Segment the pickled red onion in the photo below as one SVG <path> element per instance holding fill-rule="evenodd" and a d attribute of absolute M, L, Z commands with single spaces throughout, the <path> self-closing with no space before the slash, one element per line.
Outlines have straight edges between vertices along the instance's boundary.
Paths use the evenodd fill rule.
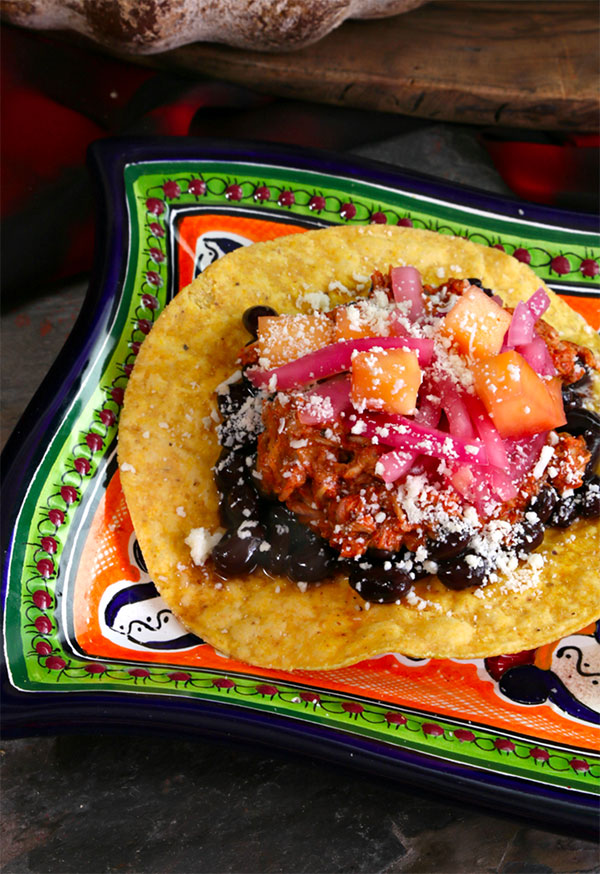
<path fill-rule="evenodd" d="M 409 302 L 406 311 L 406 316 L 413 322 L 422 315 L 424 311 L 424 307 L 422 293 L 422 282 L 420 273 L 414 266 L 404 266 L 402 267 L 395 267 L 390 270 L 390 276 L 394 298 L 396 302 L 401 304 Z"/>
<path fill-rule="evenodd" d="M 488 459 L 483 443 L 477 439 L 467 441 L 461 440 L 447 433 L 431 427 L 419 424 L 399 415 L 372 415 L 357 416 L 357 420 L 363 423 L 362 433 L 368 438 L 377 442 L 400 450 L 437 457 L 450 463 L 486 464 Z"/>
<path fill-rule="evenodd" d="M 527 300 L 526 304 L 531 313 L 536 321 L 543 315 L 550 305 L 550 300 L 544 289 L 541 287 Z"/>
<path fill-rule="evenodd" d="M 258 388 L 267 387 L 275 376 L 274 388 L 284 391 L 306 385 L 350 369 L 353 351 L 367 351 L 372 348 L 408 348 L 414 350 L 421 366 L 430 365 L 433 355 L 433 340 L 408 337 L 378 337 L 344 341 L 332 344 L 272 370 L 247 369 L 246 374 L 249 380 Z"/>
<path fill-rule="evenodd" d="M 330 423 L 338 420 L 342 414 L 351 410 L 350 390 L 351 384 L 348 375 L 335 377 L 313 387 L 307 391 L 304 398 L 305 402 L 300 406 L 298 414 L 299 421 L 304 424 L 311 425 Z"/>
<path fill-rule="evenodd" d="M 542 376 L 552 376 L 556 375 L 556 370 L 545 341 L 540 336 L 536 335 L 529 343 L 522 344 L 515 347 L 516 351 L 519 352 L 536 373 Z"/>

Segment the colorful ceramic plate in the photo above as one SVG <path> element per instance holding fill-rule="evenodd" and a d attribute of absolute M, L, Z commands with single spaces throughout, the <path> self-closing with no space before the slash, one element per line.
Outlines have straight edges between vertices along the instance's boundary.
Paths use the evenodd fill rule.
<path fill-rule="evenodd" d="M 229 142 L 102 141 L 92 152 L 92 167 L 101 189 L 99 258 L 83 313 L 66 347 L 7 446 L 4 489 L 7 556 L 4 581 L 4 729 L 11 736 L 87 728 L 126 727 L 184 733 L 214 733 L 312 753 L 505 810 L 592 834 L 599 779 L 600 644 L 594 627 L 535 651 L 482 661 L 412 660 L 395 653 L 335 671 L 286 673 L 259 669 L 227 659 L 184 630 L 159 597 L 147 572 L 124 501 L 116 463 L 117 427 L 124 391 L 139 348 L 164 305 L 212 261 L 240 245 L 336 223 L 396 222 L 458 235 L 505 250 L 526 261 L 596 328 L 600 321 L 598 270 L 600 248 L 593 218 L 510 202 L 422 177 L 403 175 L 388 167 L 327 154 Z"/>

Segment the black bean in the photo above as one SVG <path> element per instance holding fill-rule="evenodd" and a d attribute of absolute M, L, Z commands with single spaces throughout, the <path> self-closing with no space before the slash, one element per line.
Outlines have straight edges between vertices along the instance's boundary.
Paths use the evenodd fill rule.
<path fill-rule="evenodd" d="M 595 471 L 598 466 L 598 462 L 600 458 L 600 430 L 593 430 L 589 429 L 583 432 L 583 436 L 586 443 L 587 448 L 590 453 L 590 459 L 585 469 L 584 476 L 585 479 L 589 479 L 595 475 Z"/>
<path fill-rule="evenodd" d="M 556 507 L 560 499 L 558 493 L 554 487 L 546 484 L 540 491 L 536 497 L 534 497 L 528 506 L 528 510 L 530 510 L 536 514 L 542 523 L 546 523 L 552 513 Z"/>
<path fill-rule="evenodd" d="M 242 317 L 242 322 L 244 327 L 252 336 L 256 338 L 258 331 L 258 319 L 262 316 L 276 316 L 277 314 L 276 310 L 268 306 L 260 305 L 247 308 Z"/>
<path fill-rule="evenodd" d="M 282 575 L 287 573 L 287 568 L 291 551 L 290 545 L 291 535 L 289 522 L 291 515 L 285 506 L 271 502 L 262 502 L 263 519 L 266 530 L 266 538 L 271 548 L 260 555 L 261 565 L 267 572 L 276 575 Z"/>
<path fill-rule="evenodd" d="M 293 552 L 289 558 L 286 572 L 289 578 L 296 582 L 318 582 L 331 575 L 335 560 L 335 553 L 326 543 L 322 542 L 307 549 Z"/>
<path fill-rule="evenodd" d="M 229 391 L 226 393 L 219 393 L 217 396 L 217 402 L 221 415 L 225 418 L 234 415 L 239 412 L 245 402 L 251 397 L 257 394 L 258 391 L 246 377 L 241 377 L 243 378 L 228 386 Z"/>
<path fill-rule="evenodd" d="M 576 518 L 580 509 L 579 502 L 575 495 L 560 499 L 561 500 L 548 520 L 548 525 L 561 528 L 568 528 Z"/>
<path fill-rule="evenodd" d="M 386 570 L 380 565 L 365 568 L 361 568 L 358 564 L 350 571 L 349 578 L 350 586 L 366 601 L 377 603 L 392 603 L 401 598 L 411 587 L 412 581 L 408 574 L 399 570 Z"/>
<path fill-rule="evenodd" d="M 223 449 L 215 466 L 214 471 L 214 478 L 218 489 L 224 494 L 234 485 L 245 478 L 248 470 L 248 466 L 246 460 L 249 454 L 245 449 L 232 450 L 228 449 Z"/>
<path fill-rule="evenodd" d="M 427 545 L 427 550 L 431 558 L 437 561 L 452 558 L 458 555 L 466 549 L 471 539 L 471 534 L 467 532 L 444 532 L 436 541 L 430 541 Z"/>
<path fill-rule="evenodd" d="M 489 572 L 489 568 L 487 563 L 480 559 L 479 563 L 475 566 L 471 566 L 467 561 L 468 556 L 463 555 L 440 562 L 438 566 L 437 575 L 441 582 L 448 588 L 455 590 L 460 590 L 468 587 L 481 585 L 485 580 Z"/>
<path fill-rule="evenodd" d="M 567 423 L 556 430 L 560 432 L 565 431 L 573 435 L 577 436 L 589 430 L 594 433 L 600 433 L 600 416 L 594 412 L 584 408 L 580 404 L 579 398 L 579 405 L 566 410 Z"/>
<path fill-rule="evenodd" d="M 259 548 L 264 538 L 261 530 L 257 525 L 247 537 L 241 537 L 236 530 L 228 531 L 212 550 L 212 557 L 215 568 L 218 574 L 226 578 L 236 575 L 253 571 L 257 566 L 258 562 Z"/>
<path fill-rule="evenodd" d="M 484 287 L 482 281 L 476 278 L 469 278 L 468 281 L 471 285 L 475 285 L 481 289 L 485 292 L 487 296 L 492 297 L 494 292 L 491 289 Z"/>
<path fill-rule="evenodd" d="M 582 515 L 586 518 L 595 518 L 600 516 L 600 477 L 594 474 L 590 479 L 585 481 L 581 489 L 577 490 L 580 497 Z"/>
<path fill-rule="evenodd" d="M 222 524 L 227 527 L 235 527 L 248 520 L 258 520 L 259 509 L 257 492 L 247 481 L 237 482 L 224 493 L 219 505 Z"/>
<path fill-rule="evenodd" d="M 516 527 L 513 542 L 513 548 L 520 553 L 530 553 L 541 544 L 544 538 L 544 525 L 540 519 L 535 522 L 524 521 Z"/>

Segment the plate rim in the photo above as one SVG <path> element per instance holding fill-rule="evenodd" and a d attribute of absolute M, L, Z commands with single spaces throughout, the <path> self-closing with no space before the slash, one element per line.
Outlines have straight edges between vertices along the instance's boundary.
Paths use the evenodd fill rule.
<path fill-rule="evenodd" d="M 291 169 L 357 177 L 369 183 L 398 186 L 400 183 L 419 194 L 462 195 L 458 206 L 473 204 L 518 221 L 544 221 L 560 228 L 577 226 L 574 229 L 593 234 L 597 230 L 594 216 L 544 207 L 407 171 L 380 162 L 325 150 L 291 148 L 257 141 L 182 140 L 178 138 L 107 138 L 92 145 L 88 159 L 96 191 L 97 234 L 91 279 L 80 314 L 61 351 L 21 417 L 2 454 L 2 482 L 10 511 L 2 516 L 2 542 L 5 559 L 2 579 L 2 607 L 6 598 L 13 526 L 45 434 L 50 434 L 65 402 L 71 397 L 85 356 L 98 343 L 126 271 L 126 257 L 129 234 L 123 169 L 133 163 L 169 162 L 172 160 L 215 160 L 251 164 L 252 154 L 260 155 L 262 162 Z M 518 815 L 520 809 L 531 818 L 531 799 L 546 796 L 545 809 L 538 815 L 545 822 L 551 819 L 558 827 L 582 829 L 586 836 L 596 829 L 589 798 L 559 787 L 536 783 L 532 792 L 516 777 L 493 772 L 482 782 L 481 770 L 436 758 L 437 768 L 422 766 L 430 774 L 427 780 L 419 779 L 419 785 L 437 784 L 431 771 L 445 772 L 443 791 L 448 793 L 448 772 L 454 769 L 471 771 L 472 778 L 462 777 L 463 787 L 473 782 L 478 786 L 455 793 L 461 797 L 472 791 L 474 799 Z M 292 717 L 235 708 L 244 715 L 234 721 L 246 727 L 239 739 L 260 742 L 260 735 L 270 735 L 269 726 L 282 723 L 296 750 L 303 744 L 310 755 L 323 755 L 316 738 L 323 731 L 334 738 L 329 742 L 327 759 L 336 758 L 332 750 L 337 744 L 346 750 L 336 757 L 346 759 L 351 746 L 358 754 L 349 763 L 366 770 L 373 766 L 372 758 L 387 760 L 387 776 L 398 777 L 389 760 L 403 758 L 404 768 L 432 758 L 428 754 L 400 747 L 391 748 L 375 740 L 312 723 L 295 723 Z M 99 698 L 104 702 L 105 726 L 132 705 L 138 710 L 141 696 L 145 701 L 144 715 L 136 719 L 133 708 L 126 728 L 143 730 L 146 707 L 159 716 L 167 708 L 171 715 L 195 714 L 195 731 L 209 732 L 214 720 L 228 720 L 232 706 L 166 694 L 133 696 L 126 692 L 93 693 L 88 706 L 97 713 Z M 55 712 L 61 706 L 61 692 L 20 693 L 10 682 L 2 646 L 2 683 L 5 691 L 4 723 L 5 737 L 18 737 L 72 730 L 72 718 L 64 717 L 61 722 Z M 86 693 L 70 692 L 70 701 L 81 710 L 78 728 L 91 727 L 91 709 L 87 713 Z M 500 806 L 492 785 L 498 778 L 510 784 Z M 36 724 L 32 724 L 32 711 L 45 706 L 46 722 L 39 712 Z M 162 725 L 166 731 L 173 731 L 172 718 Z M 370 750 L 369 745 L 387 750 L 387 755 Z M 527 220 L 520 213 L 527 207 Z"/>

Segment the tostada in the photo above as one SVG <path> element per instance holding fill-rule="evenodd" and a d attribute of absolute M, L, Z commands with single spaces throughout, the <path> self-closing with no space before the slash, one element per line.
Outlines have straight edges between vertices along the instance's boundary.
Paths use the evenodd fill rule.
<path fill-rule="evenodd" d="M 533 648 L 581 628 L 600 615 L 598 559 L 600 490 L 595 470 L 600 449 L 600 342 L 584 320 L 541 283 L 533 270 L 503 252 L 434 232 L 376 226 L 317 230 L 239 249 L 213 264 L 166 308 L 140 350 L 126 393 L 119 434 L 119 460 L 125 496 L 148 568 L 162 596 L 184 625 L 226 655 L 259 666 L 291 670 L 333 668 L 392 651 L 415 657 L 483 657 Z"/>

